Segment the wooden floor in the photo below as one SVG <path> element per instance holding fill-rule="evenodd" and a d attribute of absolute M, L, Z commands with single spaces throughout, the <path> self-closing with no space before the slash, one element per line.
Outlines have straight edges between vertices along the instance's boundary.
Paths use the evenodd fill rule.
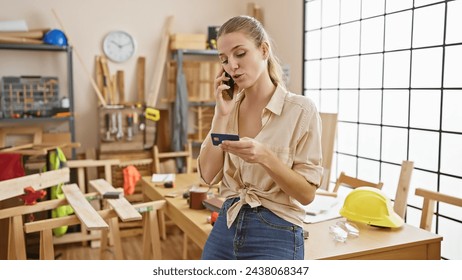
<path fill-rule="evenodd" d="M 56 260 L 99 260 L 100 258 L 99 248 L 92 248 L 89 246 L 83 246 L 79 243 L 72 243 L 74 244 L 54 245 Z M 162 260 L 182 260 L 182 252 L 183 236 L 180 230 L 174 226 L 168 228 L 167 239 L 162 241 L 161 242 Z M 142 235 L 137 235 L 139 236 L 127 237 L 122 238 L 122 245 L 125 259 L 130 260 L 138 260 L 142 259 Z M 195 260 L 200 259 L 201 250 L 197 245 L 192 242 L 188 243 L 188 259 Z M 112 260 L 115 258 L 111 247 L 110 246 L 104 255 L 104 259 L 108 260 Z"/>

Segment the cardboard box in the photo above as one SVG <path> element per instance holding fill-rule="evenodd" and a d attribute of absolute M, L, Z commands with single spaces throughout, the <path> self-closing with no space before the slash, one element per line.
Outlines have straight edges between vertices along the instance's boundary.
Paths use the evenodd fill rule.
<path fill-rule="evenodd" d="M 170 36 L 170 49 L 172 50 L 183 49 L 189 49 L 204 50 L 206 49 L 206 45 L 207 35 L 205 34 L 178 34 L 178 33 Z"/>

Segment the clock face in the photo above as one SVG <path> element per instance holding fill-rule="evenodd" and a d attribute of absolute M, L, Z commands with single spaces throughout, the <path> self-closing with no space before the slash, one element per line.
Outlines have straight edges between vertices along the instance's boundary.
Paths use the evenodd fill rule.
<path fill-rule="evenodd" d="M 103 50 L 106 56 L 111 60 L 115 62 L 123 62 L 127 60 L 133 56 L 135 52 L 135 42 L 132 36 L 126 32 L 122 31 L 112 31 L 105 36 L 103 43 Z"/>

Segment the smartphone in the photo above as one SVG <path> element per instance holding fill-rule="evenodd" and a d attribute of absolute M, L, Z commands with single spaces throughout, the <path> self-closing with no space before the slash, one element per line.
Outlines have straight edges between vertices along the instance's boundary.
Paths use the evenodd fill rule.
<path fill-rule="evenodd" d="M 231 76 L 226 72 L 225 71 L 225 76 L 229 78 L 229 80 L 228 81 L 224 81 L 224 83 L 230 87 L 230 88 L 222 92 L 223 98 L 226 100 L 231 100 L 233 99 L 234 89 L 235 83 Z"/>
<path fill-rule="evenodd" d="M 227 134 L 211 133 L 212 142 L 214 146 L 221 144 L 223 140 L 235 141 L 239 141 L 239 135 L 233 134 Z"/>

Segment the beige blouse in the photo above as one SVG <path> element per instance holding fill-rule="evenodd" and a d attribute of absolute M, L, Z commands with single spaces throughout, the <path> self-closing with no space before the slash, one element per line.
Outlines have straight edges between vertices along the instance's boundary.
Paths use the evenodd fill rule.
<path fill-rule="evenodd" d="M 263 143 L 274 152 L 281 161 L 312 183 L 319 186 L 323 170 L 321 166 L 322 155 L 321 150 L 321 122 L 319 114 L 312 100 L 307 97 L 289 92 L 279 85 L 262 114 L 262 129 L 255 138 L 259 142 Z M 220 189 L 221 195 L 226 198 L 240 197 L 240 201 L 231 206 L 227 214 L 228 227 L 230 227 L 236 218 L 243 204 L 248 204 L 252 207 L 263 206 L 278 216 L 294 224 L 302 226 L 305 215 L 300 203 L 285 193 L 273 180 L 267 173 L 263 167 L 258 164 L 246 162 L 234 155 L 228 153 L 224 154 L 224 163 L 223 167 L 210 184 L 218 184 L 221 180 Z M 228 133 L 238 134 L 238 114 L 240 104 L 245 94 L 241 93 L 237 96 L 236 101 L 228 126 Z M 211 145 L 210 134 L 202 144 L 201 151 L 205 146 Z M 198 158 L 198 170 L 201 174 L 199 160 Z M 201 182 L 205 183 L 201 175 Z"/>

